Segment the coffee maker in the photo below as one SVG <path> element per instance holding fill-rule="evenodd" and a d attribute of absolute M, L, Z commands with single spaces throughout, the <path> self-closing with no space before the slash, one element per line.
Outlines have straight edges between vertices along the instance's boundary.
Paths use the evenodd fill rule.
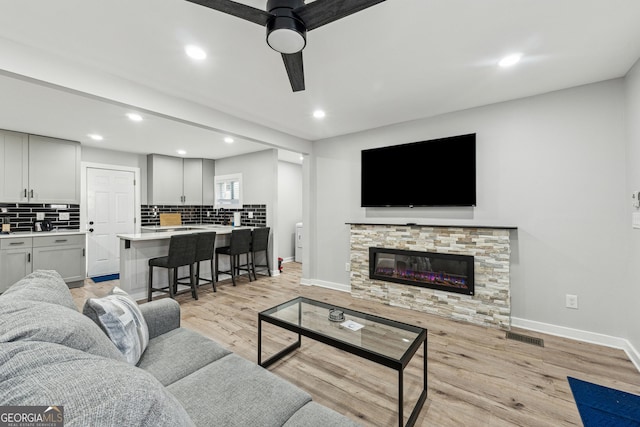
<path fill-rule="evenodd" d="M 34 226 L 34 231 L 36 232 L 51 231 L 53 227 L 51 221 L 46 219 L 44 220 L 35 221 Z"/>

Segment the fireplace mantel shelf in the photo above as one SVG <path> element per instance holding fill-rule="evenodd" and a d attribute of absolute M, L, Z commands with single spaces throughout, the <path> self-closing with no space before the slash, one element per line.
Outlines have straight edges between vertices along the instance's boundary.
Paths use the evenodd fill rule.
<path fill-rule="evenodd" d="M 428 227 L 451 228 L 473 228 L 490 229 L 494 229 L 517 230 L 517 226 L 491 225 L 467 224 L 437 224 L 415 223 L 411 222 L 397 223 L 389 223 L 367 222 L 346 222 L 345 225 L 362 225 L 385 226 L 413 226 Z"/>

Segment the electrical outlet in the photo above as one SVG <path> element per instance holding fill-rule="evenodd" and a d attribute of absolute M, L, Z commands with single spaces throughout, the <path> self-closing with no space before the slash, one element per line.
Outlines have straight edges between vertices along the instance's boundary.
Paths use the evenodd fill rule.
<path fill-rule="evenodd" d="M 578 309 L 578 296 L 576 295 L 567 294 L 566 297 L 566 307 L 569 308 L 574 309 Z"/>
<path fill-rule="evenodd" d="M 59 221 L 68 221 L 70 219 L 70 215 L 67 211 L 67 213 L 59 213 Z"/>
<path fill-rule="evenodd" d="M 209 211 L 207 211 L 206 214 L 207 217 L 210 217 L 211 212 Z"/>
<path fill-rule="evenodd" d="M 253 211 L 248 211 L 248 219 L 253 219 L 253 213 L 254 215 Z"/>
<path fill-rule="evenodd" d="M 45 217 L 45 213 L 43 212 L 37 212 L 36 215 L 36 220 L 44 220 Z"/>
<path fill-rule="evenodd" d="M 349 272 L 350 270 L 350 263 L 348 262 L 346 263 L 345 264 L 345 271 Z"/>

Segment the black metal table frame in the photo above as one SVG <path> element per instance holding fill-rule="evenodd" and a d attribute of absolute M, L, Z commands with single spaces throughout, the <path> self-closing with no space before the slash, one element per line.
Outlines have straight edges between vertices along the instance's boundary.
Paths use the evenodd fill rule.
<path fill-rule="evenodd" d="M 398 371 L 398 410 L 399 426 L 403 426 L 403 376 L 404 370 L 422 343 L 424 349 L 423 364 L 423 389 L 407 421 L 406 426 L 410 427 L 414 425 L 427 397 L 427 330 L 422 328 L 373 315 L 332 305 L 303 297 L 299 297 L 259 313 L 258 332 L 258 364 L 266 368 L 293 351 L 301 347 L 301 335 L 385 366 Z M 419 334 L 411 344 L 400 360 L 395 359 L 349 343 L 335 339 L 318 332 L 301 326 L 302 306 L 304 302 L 329 309 L 335 308 L 341 310 L 347 315 L 353 315 L 375 321 L 382 324 L 397 327 L 401 326 Z M 262 321 L 269 323 L 298 334 L 298 340 L 262 362 Z M 268 315 L 277 308 L 290 306 L 298 303 L 298 326 Z"/>

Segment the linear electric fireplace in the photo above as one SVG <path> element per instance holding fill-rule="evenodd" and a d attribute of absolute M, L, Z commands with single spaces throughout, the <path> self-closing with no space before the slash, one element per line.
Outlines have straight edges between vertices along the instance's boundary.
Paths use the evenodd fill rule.
<path fill-rule="evenodd" d="M 369 247 L 369 277 L 373 279 L 411 285 L 474 296 L 474 257 L 468 255 L 446 254 L 430 252 L 414 251 L 375 247 Z"/>

